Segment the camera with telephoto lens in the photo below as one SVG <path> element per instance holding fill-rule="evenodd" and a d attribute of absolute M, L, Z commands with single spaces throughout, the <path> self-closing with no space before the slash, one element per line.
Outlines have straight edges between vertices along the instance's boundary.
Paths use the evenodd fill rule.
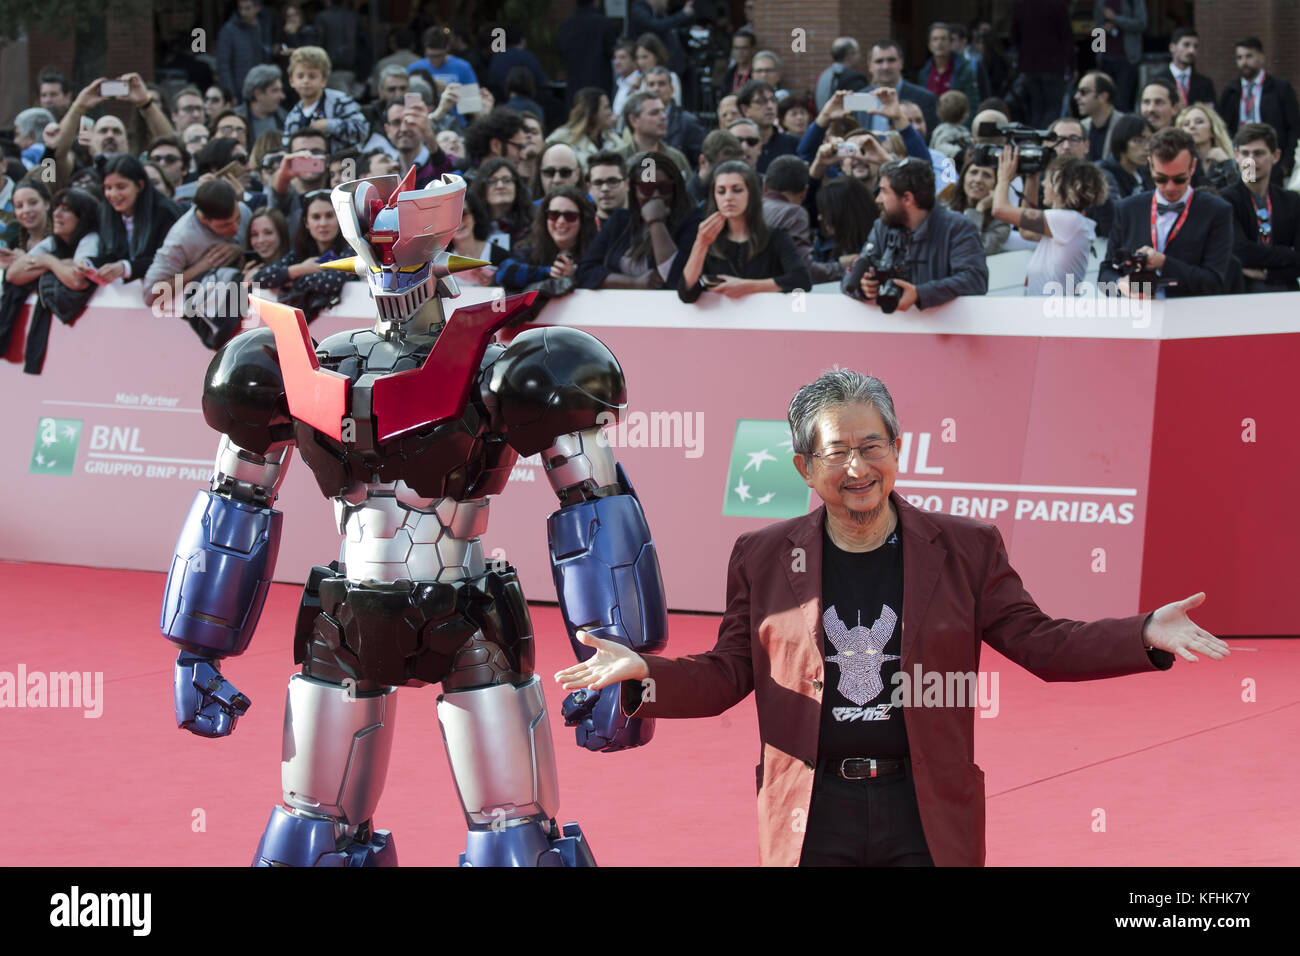
<path fill-rule="evenodd" d="M 1177 285 L 1177 280 L 1160 277 L 1150 266 L 1145 252 L 1132 252 L 1121 249 L 1111 249 L 1103 266 L 1112 268 L 1121 276 L 1129 276 L 1130 288 L 1144 286 L 1157 290 Z"/>
<path fill-rule="evenodd" d="M 877 248 L 874 242 L 868 243 L 862 257 L 869 262 L 865 274 L 867 278 L 880 283 L 875 300 L 882 312 L 888 314 L 893 313 L 897 308 L 904 291 L 897 283 L 899 279 L 910 282 L 911 276 L 907 263 L 909 235 L 905 230 L 896 227 L 885 230 L 883 247 Z"/>
<path fill-rule="evenodd" d="M 983 138 L 1004 137 L 1019 150 L 1016 173 L 1022 176 L 1041 172 L 1058 156 L 1054 148 L 1043 145 L 1046 140 L 1056 137 L 1048 130 L 1036 130 L 1021 124 L 1000 125 L 990 122 L 979 123 L 974 135 Z M 972 161 L 976 166 L 996 166 L 1005 146 L 980 142 L 975 146 Z"/>

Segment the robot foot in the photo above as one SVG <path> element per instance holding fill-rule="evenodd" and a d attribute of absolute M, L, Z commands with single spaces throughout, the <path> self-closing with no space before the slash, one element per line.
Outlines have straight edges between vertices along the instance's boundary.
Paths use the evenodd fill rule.
<path fill-rule="evenodd" d="M 368 824 L 363 825 L 354 836 L 336 835 L 336 823 L 330 819 L 299 816 L 278 805 L 273 811 L 252 863 L 254 867 L 277 866 L 313 866 L 336 867 L 373 866 L 397 866 L 397 855 L 393 838 L 389 831 L 371 831 Z"/>
<path fill-rule="evenodd" d="M 466 852 L 459 855 L 459 866 L 493 867 L 506 866 L 595 867 L 596 863 L 586 840 L 577 822 L 567 823 L 559 834 L 555 822 L 532 817 L 514 825 L 496 829 L 471 830 L 468 834 Z"/>

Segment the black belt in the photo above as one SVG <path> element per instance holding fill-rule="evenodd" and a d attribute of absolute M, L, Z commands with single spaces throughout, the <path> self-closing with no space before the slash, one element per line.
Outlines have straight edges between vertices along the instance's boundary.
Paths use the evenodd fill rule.
<path fill-rule="evenodd" d="M 826 770 L 844 779 L 855 780 L 905 773 L 910 758 L 847 758 L 839 761 L 827 761 L 824 765 Z"/>

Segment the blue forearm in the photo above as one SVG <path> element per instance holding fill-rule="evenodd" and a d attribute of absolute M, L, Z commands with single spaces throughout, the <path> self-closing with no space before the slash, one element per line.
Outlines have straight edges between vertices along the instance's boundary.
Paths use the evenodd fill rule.
<path fill-rule="evenodd" d="M 167 581 L 160 625 L 163 636 L 184 650 L 210 659 L 239 655 L 247 648 L 260 616 L 277 557 L 283 515 L 271 509 L 238 502 L 204 490 L 197 495 L 178 540 Z"/>
<path fill-rule="evenodd" d="M 590 657 L 594 650 L 576 641 L 578 628 L 629 647 L 638 652 L 657 652 L 666 645 L 667 625 L 666 600 L 654 544 L 639 502 L 627 483 L 620 465 L 618 474 L 628 493 L 580 502 L 555 512 L 547 522 L 554 578 L 560 605 L 578 659 Z"/>

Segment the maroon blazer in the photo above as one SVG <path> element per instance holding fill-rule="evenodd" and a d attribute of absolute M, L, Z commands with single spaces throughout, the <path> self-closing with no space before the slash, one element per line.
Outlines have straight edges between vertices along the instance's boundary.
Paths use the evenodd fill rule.
<path fill-rule="evenodd" d="M 648 717 L 683 718 L 719 715 L 755 691 L 762 750 L 755 777 L 758 785 L 760 862 L 764 865 L 798 865 L 817 761 L 824 672 L 824 639 L 821 598 L 823 506 L 808 514 L 740 535 L 733 547 L 728 570 L 727 603 L 714 650 L 681 658 L 646 656 L 651 684 L 623 683 L 623 712 Z M 902 534 L 904 569 L 901 669 L 911 675 L 917 663 L 926 672 L 978 672 L 982 641 L 1044 680 L 1087 680 L 1170 668 L 1174 655 L 1145 649 L 1141 634 L 1145 615 L 1087 623 L 1050 618 L 1037 607 L 1011 566 L 998 528 L 975 519 L 920 511 L 892 492 Z M 905 707 L 903 712 L 910 746 L 919 811 L 929 850 L 936 865 L 983 865 L 985 860 L 985 788 L 983 771 L 974 763 L 974 701 L 965 707 Z"/>

